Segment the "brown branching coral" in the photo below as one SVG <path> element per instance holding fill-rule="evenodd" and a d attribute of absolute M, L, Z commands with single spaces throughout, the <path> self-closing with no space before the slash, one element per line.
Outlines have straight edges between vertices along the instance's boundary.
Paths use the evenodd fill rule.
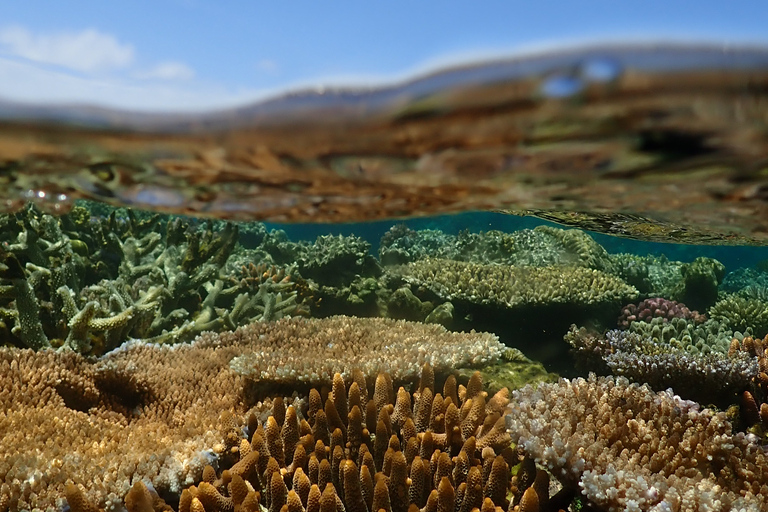
<path fill-rule="evenodd" d="M 246 512 L 254 510 L 309 512 L 332 511 L 366 512 L 370 511 L 403 512 L 410 510 L 455 512 L 517 510 L 528 512 L 548 510 L 538 504 L 549 502 L 549 488 L 533 468 L 533 477 L 523 469 L 513 479 L 510 468 L 519 463 L 518 454 L 510 445 L 503 418 L 509 401 L 506 389 L 489 399 L 483 391 L 479 374 L 475 374 L 466 387 L 459 386 L 460 401 L 455 403 L 449 398 L 453 381 L 444 386 L 442 394 L 423 385 L 435 383 L 427 375 L 411 393 L 400 386 L 396 405 L 389 399 L 395 394 L 388 377 L 381 375 L 370 398 L 364 403 L 353 382 L 349 387 L 336 385 L 328 394 L 324 409 L 314 410 L 314 421 L 300 420 L 300 438 L 293 444 L 293 422 L 298 422 L 297 407 L 307 413 L 312 413 L 312 404 L 306 410 L 297 399 L 285 409 L 285 402 L 274 400 L 272 412 L 263 423 L 252 416 L 244 422 L 250 426 L 242 434 L 239 462 L 218 473 L 208 465 L 199 484 L 182 491 L 178 512 Z M 420 416 L 422 408 L 446 411 L 435 415 L 432 424 L 416 428 L 411 418 Z M 151 500 L 151 493 L 136 484 L 125 501 Z M 348 409 L 347 418 L 337 426 L 322 422 L 321 411 L 328 417 L 336 416 L 342 408 Z M 402 406 L 406 395 L 412 406 L 399 411 L 406 421 L 394 422 L 389 413 Z M 510 503 L 508 491 L 513 484 L 518 496 Z M 363 421 L 361 407 L 374 413 Z M 338 373 L 333 382 L 342 382 Z M 432 368 L 424 366 L 428 375 Z"/>
<path fill-rule="evenodd" d="M 579 490 L 592 502 L 611 511 L 691 511 L 696 510 L 724 511 L 736 510 L 755 511 L 766 510 L 765 497 L 768 493 L 768 456 L 755 436 L 733 433 L 724 413 L 717 413 L 667 392 L 654 393 L 646 386 L 631 384 L 624 378 L 597 378 L 592 376 L 588 379 L 562 380 L 557 384 L 547 384 L 514 392 L 512 411 L 507 417 L 510 435 L 529 455 L 545 466 L 567 487 Z"/>
<path fill-rule="evenodd" d="M 145 480 L 161 494 L 175 494 L 201 478 L 204 467 L 217 459 L 221 465 L 240 456 L 243 427 L 235 418 L 246 413 L 256 402 L 249 394 L 248 380 L 230 367 L 231 360 L 244 354 L 273 353 L 275 359 L 259 373 L 262 379 L 295 381 L 302 372 L 327 386 L 333 381 L 323 354 L 311 352 L 333 341 L 336 345 L 338 371 L 350 376 L 353 362 L 368 372 L 376 372 L 381 361 L 388 360 L 393 364 L 430 358 L 439 369 L 492 357 L 500 347 L 494 336 L 483 334 L 453 334 L 438 328 L 400 322 L 336 317 L 322 320 L 291 319 L 268 324 L 254 324 L 223 335 L 205 334 L 189 345 L 163 346 L 132 342 L 94 361 L 74 353 L 0 348 L 0 506 L 1 511 L 59 507 L 67 483 L 87 488 L 87 499 L 100 507 L 118 505 L 136 480 Z M 275 446 L 302 446 L 310 462 L 316 447 L 298 442 L 309 432 L 294 414 L 275 412 L 282 437 L 264 433 L 264 444 L 246 448 L 258 454 Z M 352 425 L 361 425 L 368 417 L 378 419 L 379 409 L 369 407 L 365 374 L 358 372 L 347 399 L 355 401 L 346 416 L 357 406 Z M 315 426 L 323 415 L 328 428 L 317 436 L 327 440 L 326 447 L 336 442 L 335 429 L 348 424 L 339 414 L 341 403 L 315 410 Z M 295 371 L 287 376 L 273 370 L 292 343 L 303 348 L 293 361 Z M 399 379 L 414 378 L 419 373 L 405 366 L 397 369 Z M 287 462 L 298 465 L 294 451 Z M 240 461 L 241 466 L 252 464 L 247 457 Z M 398 347 L 399 354 L 388 350 L 388 346 Z"/>

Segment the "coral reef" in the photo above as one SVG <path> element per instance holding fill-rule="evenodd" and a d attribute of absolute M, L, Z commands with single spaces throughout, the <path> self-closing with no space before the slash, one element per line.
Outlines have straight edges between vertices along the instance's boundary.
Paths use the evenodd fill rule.
<path fill-rule="evenodd" d="M 593 305 L 618 303 L 636 298 L 637 291 L 617 278 L 596 270 L 580 267 L 519 267 L 500 265 L 480 264 L 438 259 L 424 259 L 399 268 L 404 281 L 431 289 L 440 299 L 511 308 L 525 306 L 563 304 Z"/>
<path fill-rule="evenodd" d="M 347 387 L 340 375 L 334 376 L 332 389 L 323 403 L 320 391 L 312 389 L 306 402 L 274 400 L 270 416 L 246 415 L 241 423 L 229 417 L 232 427 L 226 432 L 237 449 L 237 457 L 220 466 L 218 473 L 211 465 L 205 468 L 198 483 L 183 490 L 179 502 L 179 512 L 198 511 L 257 510 L 306 512 L 332 510 L 403 512 L 414 510 L 455 512 L 514 510 L 529 512 L 557 508 L 570 500 L 570 492 L 550 497 L 548 474 L 531 466 L 531 459 L 524 460 L 514 477 L 510 470 L 522 461 L 511 445 L 503 416 L 510 400 L 507 389 L 488 397 L 478 373 L 473 375 L 467 386 L 456 386 L 456 380 L 449 376 L 439 394 L 431 368 L 425 366 L 418 386 L 411 392 L 402 387 L 394 389 L 387 374 L 379 374 L 372 392 L 356 380 Z M 126 496 L 125 503 L 129 510 L 135 501 L 152 502 L 153 494 L 144 484 L 136 484 Z M 67 488 L 69 506 L 88 504 L 81 491 Z"/>
<path fill-rule="evenodd" d="M 132 337 L 164 342 L 189 340 L 202 331 L 229 329 L 257 320 L 266 320 L 302 313 L 302 305 L 296 301 L 296 291 L 287 291 L 279 281 L 267 280 L 254 292 L 246 282 L 237 282 L 226 288 L 222 269 L 236 248 L 239 232 L 233 224 L 221 223 L 217 231 L 211 223 L 196 227 L 178 218 L 161 223 L 157 216 L 139 219 L 128 209 L 124 216 L 114 209 L 107 218 L 93 217 L 84 207 L 77 207 L 67 216 L 57 219 L 30 206 L 16 214 L 2 216 L 2 254 L 0 314 L 5 343 L 37 349 L 53 346 L 64 346 L 82 353 L 102 354 Z"/>
<path fill-rule="evenodd" d="M 539 463 L 545 465 L 566 488 L 577 489 L 591 501 L 609 511 L 676 511 L 709 510 L 715 512 L 735 510 L 756 511 L 765 510 L 768 491 L 768 457 L 753 435 L 731 434 L 731 426 L 724 414 L 700 408 L 698 404 L 681 399 L 669 392 L 654 393 L 646 386 L 631 384 L 624 378 L 597 378 L 591 375 L 589 379 L 562 380 L 556 384 L 545 384 L 514 392 L 507 423 L 512 439 Z"/>
<path fill-rule="evenodd" d="M 539 226 L 534 229 L 525 229 L 510 233 L 495 231 L 472 233 L 465 230 L 454 236 L 434 230 L 413 231 L 404 225 L 396 225 L 382 237 L 379 250 L 382 265 L 399 265 L 427 258 L 447 259 L 477 263 L 496 263 L 510 265 L 543 267 L 550 266 L 580 266 L 611 272 L 613 265 L 607 251 L 582 230 L 565 230 L 547 226 Z"/>
<path fill-rule="evenodd" d="M 658 297 L 660 298 L 648 298 L 638 304 L 629 304 L 623 308 L 617 322 L 619 328 L 624 329 L 628 328 L 631 323 L 635 321 L 646 321 L 656 318 L 662 318 L 668 320 L 675 318 L 681 318 L 691 320 L 697 323 L 703 323 L 706 319 L 706 315 L 701 314 L 696 311 L 692 311 L 684 304 Z"/>
<path fill-rule="evenodd" d="M 680 270 L 683 279 L 679 281 L 673 290 L 670 298 L 687 304 L 697 310 L 705 310 L 717 301 L 718 293 L 718 287 L 725 274 L 725 266 L 718 261 L 711 258 L 699 257 L 690 263 L 683 264 Z"/>
<path fill-rule="evenodd" d="M 222 416 L 252 412 L 259 415 L 262 407 L 248 379 L 230 367 L 233 358 L 247 354 L 265 364 L 257 369 L 259 379 L 293 383 L 299 381 L 329 385 L 336 370 L 351 378 L 356 367 L 359 384 L 375 377 L 381 367 L 393 370 L 392 380 L 416 380 L 422 363 L 431 362 L 434 368 L 446 370 L 498 357 L 502 349 L 494 336 L 485 334 L 451 334 L 439 327 L 377 319 L 332 318 L 320 320 L 290 319 L 267 324 L 259 322 L 222 335 L 206 333 L 190 344 L 164 345 L 130 342 L 94 361 L 70 351 L 0 348 L 0 454 L 0 504 L 12 510 L 59 507 L 67 482 L 85 486 L 87 499 L 99 506 L 118 506 L 135 480 L 145 480 L 161 495 L 178 494 L 185 487 L 198 481 L 205 465 L 225 459 L 236 445 L 222 431 Z M 287 354 L 293 354 L 286 367 L 282 364 Z M 334 355 L 330 363 L 324 357 Z"/>

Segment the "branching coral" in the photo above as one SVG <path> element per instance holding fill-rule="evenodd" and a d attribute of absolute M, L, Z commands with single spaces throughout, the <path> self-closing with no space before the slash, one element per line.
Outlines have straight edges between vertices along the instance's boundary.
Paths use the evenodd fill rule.
<path fill-rule="evenodd" d="M 760 298 L 746 297 L 735 294 L 730 294 L 720 300 L 711 307 L 709 312 L 711 317 L 730 327 L 735 330 L 744 331 L 748 329 L 759 337 L 765 336 L 768 332 L 768 301 L 764 300 Z"/>
<path fill-rule="evenodd" d="M 683 397 L 706 403 L 725 405 L 731 404 L 737 395 L 748 388 L 751 381 L 758 373 L 758 365 L 756 359 L 743 352 L 733 352 L 729 355 L 724 352 L 712 351 L 705 353 L 688 351 L 683 345 L 659 342 L 636 332 L 611 330 L 603 334 L 593 333 L 584 328 L 578 329 L 574 325 L 564 338 L 577 350 L 576 358 L 584 368 L 627 377 L 636 382 L 647 383 L 656 390 L 671 388 Z"/>
<path fill-rule="evenodd" d="M 351 512 L 381 511 L 404 512 L 411 510 L 454 512 L 517 510 L 524 512 L 555 510 L 566 506 L 571 496 L 569 491 L 550 498 L 548 476 L 525 459 L 513 478 L 511 468 L 521 463 L 518 453 L 511 447 L 503 416 L 510 398 L 505 388 L 489 398 L 477 373 L 463 386 L 450 376 L 440 388 L 429 365 L 424 367 L 419 384 L 411 392 L 403 387 L 393 388 L 389 375 L 379 374 L 372 392 L 359 378 L 346 385 L 340 374 L 334 376 L 332 388 L 324 404 L 319 390 L 311 389 L 307 401 L 274 399 L 271 414 L 260 421 L 253 413 L 240 422 L 233 416 L 224 419 L 231 427 L 222 430 L 234 448 L 233 457 L 221 462 L 218 473 L 211 465 L 203 470 L 199 483 L 182 491 L 179 501 L 179 512 L 272 511 L 312 512 L 347 510 Z M 136 502 L 152 503 L 153 495 L 141 482 L 133 486 L 124 500 L 130 512 Z M 68 502 L 91 511 L 81 490 L 67 487 Z M 159 508 L 168 506 L 154 498 Z"/>
<path fill-rule="evenodd" d="M 624 378 L 597 378 L 592 376 L 588 379 L 562 380 L 557 384 L 544 384 L 535 389 L 531 387 L 513 393 L 512 412 L 506 417 L 510 435 L 527 453 L 549 469 L 566 487 L 577 488 L 590 500 L 609 511 L 678 511 L 709 510 L 715 512 L 735 510 L 765 511 L 768 492 L 768 457 L 754 436 L 734 435 L 724 413 L 715 413 L 667 392 L 654 393 L 648 387 L 631 384 Z"/>
<path fill-rule="evenodd" d="M 86 209 L 78 206 L 70 215 L 58 219 L 40 212 L 31 206 L 16 214 L 0 216 L 8 229 L 0 235 L 2 253 L 0 311 L 6 342 L 35 349 L 64 346 L 83 353 L 102 354 L 132 337 L 161 342 L 186 341 L 206 330 L 232 329 L 253 321 L 267 321 L 307 312 L 296 286 L 290 286 L 282 279 L 264 279 L 257 286 L 249 279 L 233 279 L 226 264 L 235 250 L 238 239 L 238 228 L 230 223 L 207 223 L 196 227 L 177 217 L 162 223 L 158 216 L 137 218 L 132 211 L 113 210 L 107 217 L 92 216 Z"/>

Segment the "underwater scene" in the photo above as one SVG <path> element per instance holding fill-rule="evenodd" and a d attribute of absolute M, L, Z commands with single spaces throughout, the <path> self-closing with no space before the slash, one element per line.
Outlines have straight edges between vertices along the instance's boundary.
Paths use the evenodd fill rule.
<path fill-rule="evenodd" d="M 645 47 L 573 51 L 445 71 L 389 88 L 287 95 L 252 107 L 199 116 L 134 114 L 97 108 L 0 106 L 0 512 L 30 511 L 227 512 L 473 512 L 766 511 L 768 503 L 768 51 Z"/>

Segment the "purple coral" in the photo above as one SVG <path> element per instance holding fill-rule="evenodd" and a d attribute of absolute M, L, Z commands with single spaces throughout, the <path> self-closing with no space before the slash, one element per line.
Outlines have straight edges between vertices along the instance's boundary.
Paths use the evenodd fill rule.
<path fill-rule="evenodd" d="M 663 318 L 667 320 L 674 318 L 682 318 L 699 323 L 706 321 L 706 315 L 698 313 L 698 311 L 692 311 L 682 303 L 658 297 L 646 299 L 638 304 L 630 304 L 624 307 L 618 319 L 618 326 L 623 329 L 628 328 L 631 323 L 635 321 L 649 321 L 655 318 Z"/>

